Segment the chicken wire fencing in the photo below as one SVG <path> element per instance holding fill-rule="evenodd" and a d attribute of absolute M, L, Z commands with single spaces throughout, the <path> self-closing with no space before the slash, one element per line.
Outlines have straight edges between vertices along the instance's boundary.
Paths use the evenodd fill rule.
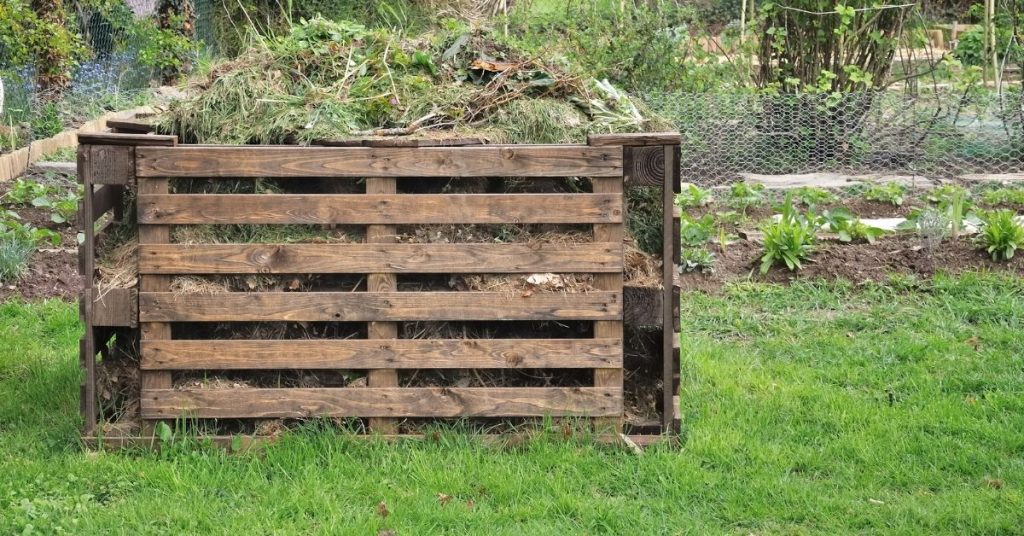
<path fill-rule="evenodd" d="M 85 50 L 77 66 L 70 73 L 70 85 L 59 93 L 59 99 L 45 93 L 36 82 L 37 69 L 33 64 L 14 64 L 6 52 L 0 48 L 0 79 L 2 83 L 2 111 L 0 117 L 7 128 L 22 126 L 22 133 L 30 142 L 53 132 L 32 132 L 43 130 L 41 116 L 58 112 L 63 123 L 73 125 L 106 111 L 126 108 L 140 103 L 159 74 L 157 70 L 140 62 L 140 50 L 146 44 L 147 34 L 133 22 L 154 15 L 156 0 L 127 0 L 107 5 L 102 10 L 80 3 L 68 3 L 68 25 L 78 36 Z"/>
<path fill-rule="evenodd" d="M 990 92 L 941 90 L 915 96 L 896 92 L 870 92 L 841 95 L 772 95 L 748 93 L 726 94 L 670 94 L 648 95 L 646 100 L 655 111 L 674 122 L 682 137 L 682 180 L 706 188 L 724 186 L 760 175 L 840 174 L 847 175 L 899 175 L 931 180 L 959 179 L 969 174 L 999 174 L 1024 172 L 1024 102 L 1019 91 Z"/>

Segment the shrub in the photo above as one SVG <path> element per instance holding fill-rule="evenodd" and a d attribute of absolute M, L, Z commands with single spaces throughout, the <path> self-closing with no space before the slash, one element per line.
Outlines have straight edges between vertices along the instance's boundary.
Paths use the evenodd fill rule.
<path fill-rule="evenodd" d="M 978 240 L 981 245 L 991 256 L 993 260 L 1009 260 L 1013 257 L 1017 249 L 1024 246 L 1024 226 L 1017 222 L 1014 211 L 1004 209 L 981 214 L 982 226 Z"/>
<path fill-rule="evenodd" d="M 764 235 L 764 253 L 760 270 L 762 274 L 767 272 L 772 266 L 780 262 L 785 264 L 789 269 L 794 271 L 802 268 L 802 262 L 808 258 L 813 251 L 815 245 L 818 226 L 817 221 L 812 221 L 795 210 L 792 205 L 792 194 L 788 194 L 785 202 L 780 220 L 762 227 Z"/>

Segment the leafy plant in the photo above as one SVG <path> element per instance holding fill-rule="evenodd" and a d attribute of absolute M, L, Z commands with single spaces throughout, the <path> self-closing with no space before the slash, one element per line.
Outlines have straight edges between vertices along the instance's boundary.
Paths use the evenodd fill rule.
<path fill-rule="evenodd" d="M 867 200 L 883 202 L 891 204 L 895 206 L 901 206 L 904 201 L 904 197 L 907 191 L 906 185 L 896 183 L 887 183 L 885 184 L 875 184 L 871 186 L 864 191 L 863 196 Z"/>
<path fill-rule="evenodd" d="M 1006 205 L 1011 204 L 1020 205 L 1024 205 L 1024 188 L 1012 188 L 1006 187 L 986 191 L 981 194 L 981 201 L 986 204 L 991 205 Z"/>
<path fill-rule="evenodd" d="M 752 206 L 758 206 L 764 202 L 764 185 L 759 183 L 749 184 L 745 182 L 732 184 L 727 202 L 730 207 L 745 213 L 748 208 Z"/>
<path fill-rule="evenodd" d="M 993 260 L 1008 260 L 1013 258 L 1017 249 L 1024 247 L 1024 226 L 1017 221 L 1015 213 L 1010 210 L 1005 209 L 987 212 L 981 214 L 982 227 L 978 240 L 981 245 L 991 256 Z"/>
<path fill-rule="evenodd" d="M 872 244 L 879 238 L 886 234 L 885 230 L 877 227 L 869 226 L 847 209 L 840 207 L 822 213 L 818 220 L 819 225 L 827 225 L 832 232 L 836 233 L 842 242 L 865 241 Z"/>
<path fill-rule="evenodd" d="M 52 194 L 53 189 L 46 185 L 33 180 L 18 178 L 13 184 L 3 198 L 7 203 L 19 205 L 28 205 L 36 198 Z"/>
<path fill-rule="evenodd" d="M 47 138 L 60 133 L 64 127 L 64 123 L 60 116 L 59 109 L 55 103 L 51 102 L 45 104 L 35 113 L 31 117 L 30 123 L 32 128 L 32 133 L 35 139 Z"/>
<path fill-rule="evenodd" d="M 54 223 L 63 224 L 73 220 L 77 213 L 80 196 L 76 191 L 70 191 L 62 197 L 54 198 L 45 195 L 34 198 L 31 205 L 38 207 L 49 208 L 51 211 L 51 219 Z"/>
<path fill-rule="evenodd" d="M 714 233 L 714 227 L 715 221 L 713 215 L 707 214 L 698 219 L 688 218 L 684 217 L 680 223 L 680 242 L 683 247 L 697 247 L 702 246 L 708 242 L 712 237 Z"/>
<path fill-rule="evenodd" d="M 956 240 L 959 236 L 965 220 L 977 220 L 970 212 L 972 207 L 970 191 L 958 185 L 945 185 L 931 191 L 927 196 L 928 201 L 937 205 L 940 210 L 946 213 L 949 221 L 951 237 Z"/>
<path fill-rule="evenodd" d="M 789 269 L 794 271 L 802 268 L 802 262 L 808 258 L 815 248 L 818 223 L 797 212 L 793 207 L 792 194 L 787 194 L 783 207 L 781 218 L 777 221 L 766 225 L 762 229 L 764 236 L 764 252 L 760 269 L 761 273 L 767 273 L 772 266 L 780 262 L 785 264 Z"/>
<path fill-rule="evenodd" d="M 707 206 L 714 200 L 710 190 L 703 189 L 694 184 L 690 184 L 685 187 L 682 192 L 676 195 L 675 202 L 678 206 L 691 208 Z"/>
<path fill-rule="evenodd" d="M 832 193 L 825 189 L 811 186 L 803 186 L 793 190 L 795 200 L 801 204 L 810 207 L 816 207 L 821 205 L 833 203 L 837 201 L 837 197 Z"/>
<path fill-rule="evenodd" d="M 59 234 L 49 229 L 41 229 L 21 222 L 20 215 L 13 211 L 9 210 L 0 210 L 0 238 L 13 238 L 19 240 L 30 242 L 35 245 L 48 242 L 54 246 L 60 245 L 61 238 Z"/>
<path fill-rule="evenodd" d="M 713 267 L 715 260 L 715 255 L 702 246 L 695 248 L 684 248 L 681 253 L 681 268 L 688 273 L 694 272 L 709 273 L 713 271 Z"/>

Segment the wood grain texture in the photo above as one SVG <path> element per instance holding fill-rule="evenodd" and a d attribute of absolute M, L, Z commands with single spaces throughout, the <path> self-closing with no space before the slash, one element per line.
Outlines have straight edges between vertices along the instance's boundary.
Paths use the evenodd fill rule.
<path fill-rule="evenodd" d="M 272 177 L 277 178 L 300 177 L 479 177 L 486 176 L 519 177 L 620 176 L 622 172 L 622 153 L 620 147 L 556 146 L 512 146 L 395 148 L 345 147 L 256 147 L 246 146 L 141 148 L 136 152 L 138 177 Z"/>
<path fill-rule="evenodd" d="M 678 265 L 672 262 L 675 249 L 673 233 L 663 231 L 662 257 L 663 261 L 662 287 L 663 296 L 662 311 L 662 357 L 662 378 L 664 387 L 673 385 L 673 363 L 672 354 L 674 331 L 671 327 L 673 323 L 673 285 Z M 662 221 L 664 230 L 671 229 L 673 224 L 675 195 L 671 180 L 666 180 L 662 188 Z M 663 422 L 665 431 L 672 429 L 674 413 L 667 408 L 672 408 L 674 392 L 671 388 L 663 388 Z M 666 171 L 678 173 L 680 155 L 678 146 L 665 146 L 664 150 Z"/>
<path fill-rule="evenodd" d="M 660 133 L 635 133 L 613 134 L 593 134 L 588 136 L 588 144 L 592 146 L 618 146 L 667 145 L 679 145 L 681 142 L 681 135 L 677 132 L 662 132 Z"/>
<path fill-rule="evenodd" d="M 623 320 L 626 325 L 637 327 L 660 327 L 663 321 L 662 314 L 662 306 L 663 294 L 661 288 L 625 286 L 623 290 Z"/>
<path fill-rule="evenodd" d="M 90 223 L 94 222 L 110 211 L 120 206 L 122 199 L 124 188 L 120 186 L 110 185 L 96 186 L 93 193 L 93 201 L 91 211 L 91 218 Z M 86 214 L 84 206 L 79 209 L 79 216 Z M 79 224 L 84 228 L 85 221 L 80 221 Z"/>
<path fill-rule="evenodd" d="M 170 226 L 164 225 L 139 225 L 139 244 L 157 244 L 170 242 Z M 140 317 L 140 340 L 163 340 L 171 338 L 171 325 L 163 322 L 144 322 Z M 141 389 L 169 389 L 172 385 L 172 376 L 170 372 L 158 371 L 143 371 L 140 375 Z M 139 292 L 163 292 L 169 290 L 171 282 L 171 277 L 166 275 L 139 275 Z M 166 178 L 157 180 L 141 181 L 138 185 L 138 194 L 167 194 L 169 190 L 169 182 Z M 156 421 L 143 422 L 143 434 L 152 436 L 155 430 Z"/>
<path fill-rule="evenodd" d="M 134 288 L 121 288 L 105 289 L 101 292 L 94 288 L 86 288 L 83 292 L 84 300 L 91 300 L 91 325 L 109 327 L 133 327 L 137 325 L 138 314 L 137 303 L 138 290 Z"/>
<path fill-rule="evenodd" d="M 665 177 L 665 167 L 664 150 L 662 146 L 639 146 L 624 148 L 625 157 L 624 172 L 625 183 L 627 187 L 640 186 L 658 186 L 664 183 Z"/>
<path fill-rule="evenodd" d="M 367 289 L 371 292 L 397 292 L 397 277 L 392 271 L 386 273 L 368 273 L 367 278 Z M 395 225 L 368 225 L 365 241 L 371 244 L 389 244 L 395 242 L 397 229 Z M 398 375 L 395 369 L 377 369 L 369 371 L 367 378 L 368 386 L 372 388 L 381 387 L 398 387 Z M 368 339 L 398 339 L 398 323 L 374 321 L 368 324 Z M 366 194 L 395 194 L 397 190 L 396 178 L 383 178 L 375 177 L 366 179 Z M 397 421 L 391 419 L 371 418 L 368 423 L 371 430 L 384 434 L 397 432 Z"/>
<path fill-rule="evenodd" d="M 558 293 L 535 293 L 528 296 L 499 292 L 312 292 L 302 293 L 280 292 L 229 293 L 206 295 L 160 292 L 141 292 L 140 297 L 140 322 L 212 321 L 219 322 L 240 321 L 409 321 L 502 320 L 621 320 L 621 292 Z"/>
<path fill-rule="evenodd" d="M 89 155 L 89 162 L 92 167 L 91 178 L 93 184 L 122 185 L 131 184 L 134 180 L 134 148 L 129 146 L 103 145 L 88 145 Z"/>
<path fill-rule="evenodd" d="M 366 224 L 396 225 L 409 224 L 616 223 L 623 221 L 622 194 L 419 194 L 384 195 L 370 194 L 320 194 L 298 195 L 272 194 L 211 194 L 179 195 L 142 195 L 138 196 L 139 222 L 145 224 Z"/>
<path fill-rule="evenodd" d="M 78 133 L 77 137 L 79 145 L 107 145 L 130 146 L 152 146 L 169 147 L 177 145 L 177 137 L 166 135 L 138 134 L 94 133 Z"/>
<path fill-rule="evenodd" d="M 142 394 L 141 411 L 143 419 L 165 419 L 185 416 L 199 418 L 305 418 L 317 416 L 342 417 L 500 417 L 523 416 L 614 416 L 622 414 L 622 389 L 590 388 L 368 388 L 297 388 L 177 390 L 169 389 L 145 389 Z"/>
<path fill-rule="evenodd" d="M 139 247 L 139 272 L 146 274 L 237 274 L 260 273 L 533 273 L 539 272 L 582 273 L 618 272 L 622 270 L 622 243 L 542 244 L 510 244 L 259 244 L 143 245 Z"/>
<path fill-rule="evenodd" d="M 469 368 L 486 369 L 519 368 L 612 368 L 622 366 L 622 339 L 454 339 L 337 340 L 321 339 L 316 340 L 167 340 L 142 342 L 140 367 L 144 370 L 353 369 L 408 369 Z"/>
<path fill-rule="evenodd" d="M 153 123 L 134 119 L 109 119 L 105 122 L 107 127 L 113 129 L 120 134 L 149 134 L 155 131 L 155 127 Z"/>
<path fill-rule="evenodd" d="M 594 384 L 595 388 L 608 388 L 622 392 L 623 386 L 623 371 L 621 366 L 594 369 Z M 622 317 L 594 322 L 594 338 L 612 338 L 621 339 L 623 335 L 623 327 Z M 623 224 L 598 224 L 593 227 L 594 240 L 600 242 L 621 243 L 624 237 Z M 623 290 L 623 275 L 621 272 L 594 274 L 594 288 L 621 294 Z M 621 194 L 624 186 L 622 177 L 592 179 L 594 192 L 598 194 Z M 622 414 L 615 417 L 596 421 L 595 426 L 599 429 L 610 429 L 621 434 L 622 428 Z"/>

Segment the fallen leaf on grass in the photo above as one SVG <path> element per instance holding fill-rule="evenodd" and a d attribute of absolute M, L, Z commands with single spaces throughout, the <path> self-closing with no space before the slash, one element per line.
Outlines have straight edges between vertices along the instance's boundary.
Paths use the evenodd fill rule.
<path fill-rule="evenodd" d="M 988 487 L 994 489 L 1002 489 L 1004 486 L 1004 481 L 1001 479 L 994 479 L 986 477 L 984 480 L 984 484 Z"/>
<path fill-rule="evenodd" d="M 437 494 L 437 498 L 439 502 L 442 506 L 447 505 L 450 501 L 452 497 L 451 496 L 444 493 L 439 493 Z"/>
<path fill-rule="evenodd" d="M 377 506 L 377 513 L 380 517 L 385 518 L 389 515 L 389 511 L 384 501 L 381 501 Z"/>

